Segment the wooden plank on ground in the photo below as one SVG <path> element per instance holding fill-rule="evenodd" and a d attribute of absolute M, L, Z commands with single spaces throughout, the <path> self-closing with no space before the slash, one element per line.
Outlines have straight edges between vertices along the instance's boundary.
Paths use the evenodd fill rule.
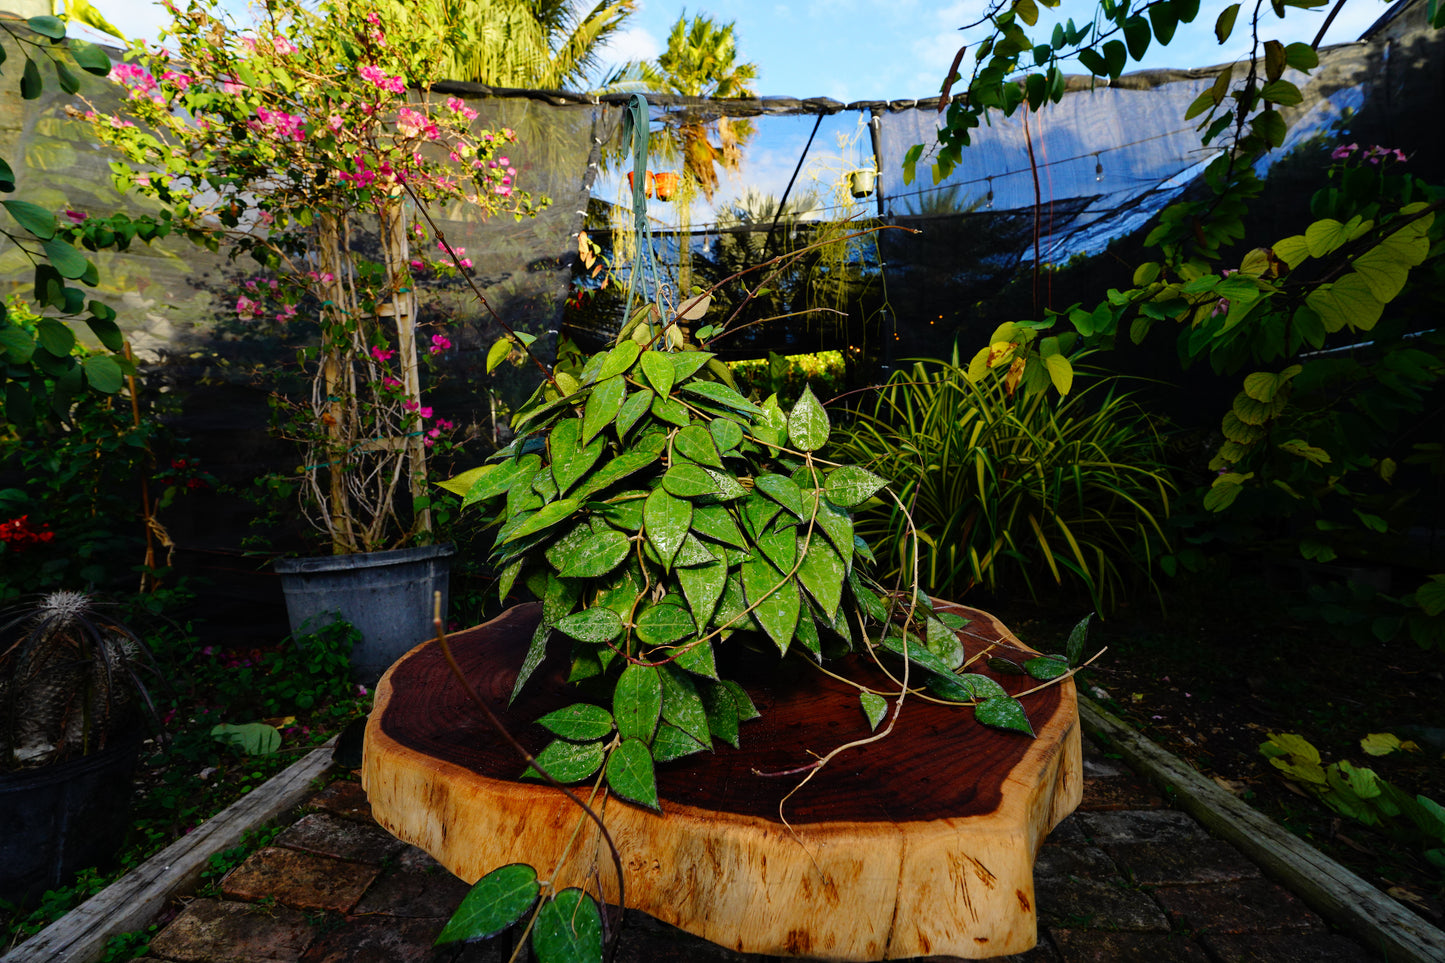
<path fill-rule="evenodd" d="M 240 844 L 245 832 L 283 814 L 313 794 L 312 781 L 331 767 L 333 738 L 190 832 L 0 959 L 0 963 L 91 963 L 100 958 L 110 937 L 147 926 L 172 895 L 195 882 L 213 854 Z"/>
<path fill-rule="evenodd" d="M 1079 709 L 1082 725 L 1091 735 L 1106 741 L 1127 763 L 1161 787 L 1173 790 L 1176 803 L 1204 824 L 1215 835 L 1232 843 L 1263 869 L 1337 926 L 1381 952 L 1388 960 L 1412 963 L 1437 963 L 1445 959 L 1445 933 L 1413 913 L 1357 875 L 1304 842 L 1204 776 L 1080 694 Z"/>

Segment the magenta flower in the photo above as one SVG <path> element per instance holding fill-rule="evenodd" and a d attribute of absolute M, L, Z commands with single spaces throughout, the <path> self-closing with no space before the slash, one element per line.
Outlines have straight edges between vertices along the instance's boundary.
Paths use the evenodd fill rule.
<path fill-rule="evenodd" d="M 87 219 L 88 215 L 84 213 L 69 209 L 64 211 L 65 216 L 73 222 L 78 224 L 83 222 Z"/>
<path fill-rule="evenodd" d="M 390 390 L 401 389 L 402 383 L 400 380 L 390 376 L 384 376 L 381 381 L 383 388 Z"/>
<path fill-rule="evenodd" d="M 416 412 L 420 407 L 418 402 L 409 398 L 403 404 L 403 409 L 408 412 Z"/>
<path fill-rule="evenodd" d="M 364 65 L 358 71 L 361 78 L 386 91 L 397 94 L 403 94 L 406 88 L 404 79 L 399 76 L 393 77 L 374 65 Z"/>
<path fill-rule="evenodd" d="M 380 346 L 374 346 L 369 350 L 376 361 L 383 363 L 388 361 L 395 356 L 396 352 L 391 349 L 387 349 Z"/>
<path fill-rule="evenodd" d="M 437 334 L 432 336 L 431 341 L 430 353 L 435 354 L 451 348 L 453 343 L 443 334 Z"/>
<path fill-rule="evenodd" d="M 260 306 L 258 302 L 248 298 L 243 295 L 238 298 L 236 305 L 236 311 L 240 319 L 245 320 L 250 320 L 256 318 Z"/>

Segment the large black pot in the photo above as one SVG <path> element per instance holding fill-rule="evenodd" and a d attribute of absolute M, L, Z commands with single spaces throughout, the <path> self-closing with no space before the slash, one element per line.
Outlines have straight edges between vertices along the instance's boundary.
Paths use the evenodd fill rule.
<path fill-rule="evenodd" d="M 66 762 L 0 776 L 0 898 L 17 903 L 26 903 L 46 890 L 68 884 L 79 869 L 107 865 L 123 842 L 128 828 L 133 775 L 141 742 L 137 738 L 103 751 Z"/>

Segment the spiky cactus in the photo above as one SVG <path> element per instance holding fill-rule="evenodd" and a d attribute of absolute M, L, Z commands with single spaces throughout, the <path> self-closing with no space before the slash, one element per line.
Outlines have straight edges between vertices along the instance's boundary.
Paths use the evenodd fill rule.
<path fill-rule="evenodd" d="M 149 694 L 137 671 L 149 665 L 149 652 L 129 628 L 101 611 L 95 600 L 82 592 L 56 591 L 7 612 L 0 627 L 0 760 L 0 769 L 34 767 L 102 750 L 112 736 L 135 721 L 137 707 L 152 709 Z"/>

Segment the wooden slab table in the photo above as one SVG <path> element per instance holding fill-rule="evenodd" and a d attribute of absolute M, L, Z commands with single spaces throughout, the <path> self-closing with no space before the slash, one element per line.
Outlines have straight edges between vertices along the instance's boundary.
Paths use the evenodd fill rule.
<path fill-rule="evenodd" d="M 779 819 L 779 803 L 800 779 L 757 775 L 794 769 L 869 731 L 855 689 L 791 659 L 751 678 L 737 673 L 763 716 L 741 726 L 741 750 L 726 745 L 658 767 L 662 815 L 611 799 L 604 816 L 623 858 L 628 906 L 739 952 L 862 961 L 899 959 L 936 954 L 978 958 L 1024 952 L 1037 941 L 1032 863 L 1044 836 L 1078 805 L 1082 791 L 1080 734 L 1073 683 L 1068 680 L 1022 698 L 1037 738 L 993 730 L 973 722 L 971 711 L 908 698 L 896 732 L 881 742 L 838 756 L 784 805 L 787 826 Z M 527 862 L 560 887 L 577 885 L 615 902 L 611 864 L 592 825 L 557 790 L 520 779 L 523 764 L 468 701 L 433 641 L 414 648 L 381 679 L 367 730 L 362 778 L 377 821 L 403 840 L 423 848 L 466 882 L 511 862 Z M 489 623 L 448 637 L 462 669 L 520 740 L 535 754 L 551 739 L 535 718 L 578 699 L 561 685 L 565 665 L 549 657 L 510 710 L 505 704 L 541 608 L 535 604 L 513 608 Z M 992 653 L 1020 660 L 1032 654 L 994 618 L 976 609 L 941 605 L 972 620 L 960 633 L 970 654 L 992 643 Z M 877 669 L 857 659 L 844 674 L 885 686 Z M 1024 676 L 994 676 L 1014 694 L 1038 684 Z M 568 861 L 552 875 L 564 850 Z"/>

